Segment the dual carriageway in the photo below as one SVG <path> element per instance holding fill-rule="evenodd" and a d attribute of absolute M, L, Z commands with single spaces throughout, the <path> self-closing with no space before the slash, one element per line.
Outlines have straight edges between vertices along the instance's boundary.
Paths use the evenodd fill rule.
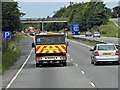
<path fill-rule="evenodd" d="M 68 48 L 68 52 L 67 57 L 68 57 L 67 66 L 63 67 L 62 65 L 49 65 L 41 67 L 36 68 L 35 65 L 35 55 L 34 48 L 31 48 L 29 56 L 27 58 L 24 63 L 22 68 L 20 68 L 17 74 L 8 82 L 10 83 L 4 83 L 5 79 L 4 74 L 3 77 L 3 87 L 12 88 L 91 88 L 89 89 L 94 88 L 95 90 L 99 90 L 99 88 L 118 88 L 118 67 L 120 66 L 111 64 L 107 65 L 103 65 L 95 66 L 91 64 L 90 63 L 90 57 L 91 53 L 89 51 L 90 48 L 92 48 L 91 46 L 85 45 L 81 43 L 75 42 L 77 41 L 68 40 L 69 44 Z M 27 41 L 31 41 L 32 44 L 34 36 L 27 38 Z"/>
<path fill-rule="evenodd" d="M 112 88 L 118 88 L 118 82 L 119 80 L 118 75 L 119 67 L 120 66 L 111 64 L 95 66 L 94 65 L 90 63 L 90 59 L 91 53 L 89 52 L 90 48 L 94 48 L 93 47 L 71 40 L 67 40 L 69 43 L 67 56 L 68 58 L 67 62 L 67 66 L 63 67 L 62 65 L 49 65 L 41 67 L 36 68 L 35 65 L 35 55 L 34 48 L 25 49 L 25 53 L 27 51 L 30 53 L 24 61 L 21 65 L 20 69 L 14 71 L 16 71 L 16 72 L 12 77 L 8 79 L 9 75 L 9 71 L 4 74 L 2 80 L 2 87 L 5 88 L 32 88 L 30 89 L 37 88 L 82 88 L 80 89 L 84 88 L 93 90 L 97 90 L 105 88 L 108 90 L 116 90 Z M 117 38 L 112 38 L 102 37 L 100 38 L 93 38 L 95 39 L 101 39 L 107 42 L 111 42 L 115 43 L 119 42 Z M 34 36 L 32 36 L 23 41 L 25 43 L 29 41 L 31 41 L 28 43 L 32 43 L 34 39 Z M 89 37 L 80 36 L 79 37 L 83 38 L 92 39 L 94 39 Z M 27 44 L 28 47 L 31 47 L 31 44 Z M 78 37 L 78 36 L 74 36 L 74 37 Z"/>

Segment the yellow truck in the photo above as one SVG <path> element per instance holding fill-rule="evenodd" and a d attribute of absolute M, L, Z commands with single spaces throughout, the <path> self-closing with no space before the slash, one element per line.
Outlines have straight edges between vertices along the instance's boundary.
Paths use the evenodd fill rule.
<path fill-rule="evenodd" d="M 67 58 L 67 54 L 66 56 L 67 52 L 67 45 L 65 41 L 65 34 L 48 32 L 47 33 L 43 33 L 37 34 L 35 36 L 35 43 L 31 46 L 35 47 L 35 53 L 36 67 L 41 66 L 44 64 L 63 64 L 63 66 L 66 66 Z"/>

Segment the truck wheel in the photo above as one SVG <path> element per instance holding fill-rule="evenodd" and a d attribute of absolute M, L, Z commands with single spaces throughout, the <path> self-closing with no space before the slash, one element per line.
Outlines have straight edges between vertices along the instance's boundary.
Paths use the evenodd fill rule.
<path fill-rule="evenodd" d="M 68 64 L 65 62 L 63 62 L 63 66 L 66 66 Z"/>
<path fill-rule="evenodd" d="M 36 63 L 36 67 L 39 67 L 39 63 Z"/>

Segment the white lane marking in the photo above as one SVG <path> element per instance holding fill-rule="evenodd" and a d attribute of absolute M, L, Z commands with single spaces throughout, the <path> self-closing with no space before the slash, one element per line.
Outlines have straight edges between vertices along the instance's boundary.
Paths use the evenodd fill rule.
<path fill-rule="evenodd" d="M 82 74 L 85 74 L 84 70 L 83 72 L 82 70 Z"/>
<path fill-rule="evenodd" d="M 68 53 L 67 56 L 70 56 Z"/>
<path fill-rule="evenodd" d="M 33 51 L 33 48 L 30 52 L 30 53 L 25 61 L 21 67 L 13 78 L 7 86 L 5 90 L 9 88 L 14 81 L 20 73 L 26 64 L 30 57 Z"/>
<path fill-rule="evenodd" d="M 114 21 L 114 24 L 120 28 L 120 26 L 116 23 Z"/>
<path fill-rule="evenodd" d="M 74 63 L 73 62 L 74 66 L 77 66 L 78 68 L 78 64 Z"/>
<path fill-rule="evenodd" d="M 95 85 L 92 81 L 91 84 L 94 88 L 95 86 Z"/>

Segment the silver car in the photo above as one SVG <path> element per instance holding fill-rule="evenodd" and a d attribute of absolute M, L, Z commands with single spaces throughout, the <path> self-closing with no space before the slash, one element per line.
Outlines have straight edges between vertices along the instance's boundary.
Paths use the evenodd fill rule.
<path fill-rule="evenodd" d="M 91 53 L 92 51 L 91 56 L 91 64 L 97 65 L 98 64 L 106 62 L 112 62 L 116 64 L 119 64 L 119 52 L 115 45 L 113 44 L 109 44 L 111 43 L 106 44 L 102 43 L 104 44 L 96 44 L 94 48 L 95 49 L 90 49 Z"/>

